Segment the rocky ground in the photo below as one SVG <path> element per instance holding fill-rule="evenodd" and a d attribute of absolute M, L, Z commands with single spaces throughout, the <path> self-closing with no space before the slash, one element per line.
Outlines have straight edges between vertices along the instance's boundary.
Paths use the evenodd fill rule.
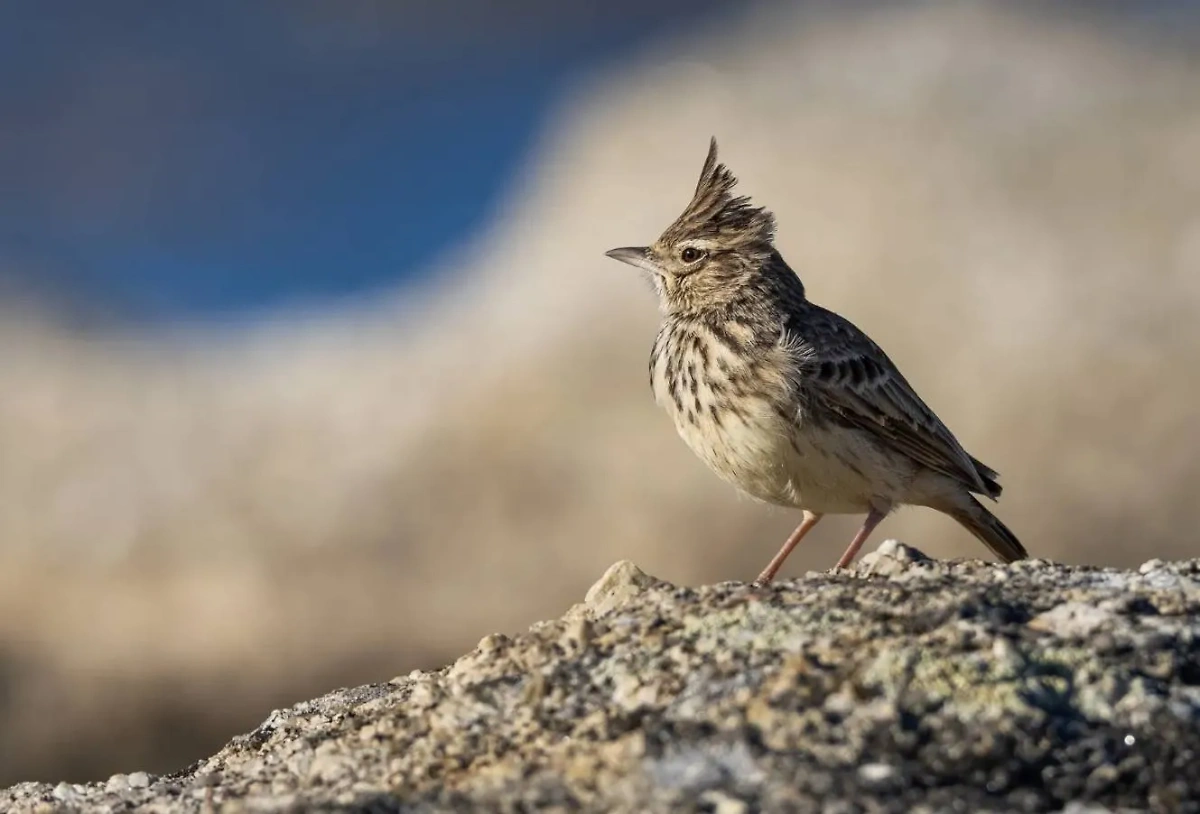
<path fill-rule="evenodd" d="M 255 731 L 235 738 L 218 753 L 176 774 L 156 777 L 139 772 L 88 785 L 22 784 L 0 792 L 0 810 L 17 812 L 218 811 L 222 812 L 548 810 L 622 811 L 1007 811 L 1200 810 L 1200 560 L 1146 563 L 1136 572 L 1028 561 L 1008 566 L 973 561 L 937 562 L 890 540 L 850 571 L 818 573 L 763 589 L 736 582 L 690 589 L 657 581 L 627 562 L 617 563 L 568 614 L 516 636 L 491 635 L 453 665 L 436 672 L 417 672 L 385 683 L 343 690 L 274 713 Z"/>

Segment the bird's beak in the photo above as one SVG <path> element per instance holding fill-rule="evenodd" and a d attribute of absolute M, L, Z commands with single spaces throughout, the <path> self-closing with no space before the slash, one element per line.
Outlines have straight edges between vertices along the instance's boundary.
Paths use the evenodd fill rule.
<path fill-rule="evenodd" d="M 651 257 L 648 247 L 621 247 L 606 252 L 606 256 L 652 273 L 658 273 L 659 269 Z"/>

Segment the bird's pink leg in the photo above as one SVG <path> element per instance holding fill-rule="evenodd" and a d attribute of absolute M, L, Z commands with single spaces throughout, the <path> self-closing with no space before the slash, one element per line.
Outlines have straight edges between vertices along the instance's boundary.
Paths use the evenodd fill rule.
<path fill-rule="evenodd" d="M 822 516 L 808 511 L 804 511 L 804 516 L 802 521 L 789 537 L 775 556 L 757 578 L 754 584 L 762 586 L 771 582 L 791 552 L 806 534 L 818 523 Z"/>
<path fill-rule="evenodd" d="M 862 526 L 855 536 L 838 562 L 835 568 L 845 568 L 851 563 L 869 536 L 875 528 L 886 516 L 886 512 L 881 512 L 875 509 L 871 509 Z"/>

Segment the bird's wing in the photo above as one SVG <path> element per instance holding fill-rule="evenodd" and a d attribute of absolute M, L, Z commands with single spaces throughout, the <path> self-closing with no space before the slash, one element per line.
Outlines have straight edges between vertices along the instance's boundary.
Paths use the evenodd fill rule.
<path fill-rule="evenodd" d="M 832 312 L 809 303 L 803 315 L 797 315 L 789 329 L 803 349 L 803 376 L 807 391 L 821 401 L 835 420 L 868 433 L 883 443 L 921 465 L 959 481 L 970 490 L 993 497 L 1000 495 L 995 473 L 968 454 L 945 425 L 922 400 L 881 348 L 849 321 Z"/>

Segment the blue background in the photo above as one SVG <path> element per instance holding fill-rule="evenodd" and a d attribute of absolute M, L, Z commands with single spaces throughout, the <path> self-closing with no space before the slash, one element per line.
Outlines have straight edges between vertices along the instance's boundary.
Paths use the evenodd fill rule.
<path fill-rule="evenodd" d="M 0 280 L 19 290 L 138 322 L 242 314 L 289 302 L 323 300 L 395 283 L 425 267 L 434 256 L 480 226 L 529 150 L 549 113 L 581 74 L 613 64 L 634 49 L 735 3 L 716 0 L 585 3 L 464 0 L 448 3 L 294 0 L 211 0 L 195 3 L 0 0 Z M 1140 3 L 1139 13 L 1158 13 L 1192 4 Z"/>

